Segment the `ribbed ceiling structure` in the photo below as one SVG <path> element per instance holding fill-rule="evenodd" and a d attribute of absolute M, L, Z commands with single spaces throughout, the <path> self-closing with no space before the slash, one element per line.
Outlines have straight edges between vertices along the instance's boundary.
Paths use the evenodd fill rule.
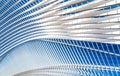
<path fill-rule="evenodd" d="M 38 76 L 50 76 L 48 75 L 53 76 L 89 76 L 93 75 L 94 76 L 95 74 L 93 74 L 92 75 L 91 70 L 96 70 L 92 72 L 96 72 L 96 74 L 97 76 L 102 76 L 102 74 L 103 76 L 102 71 L 106 70 L 109 71 L 119 71 L 120 69 L 116 67 L 112 67 L 102 66 L 88 65 L 79 65 L 73 64 L 75 65 L 63 65 L 53 66 L 45 68 L 37 69 L 24 72 L 20 74 L 14 75 L 17 76 L 35 76 L 33 75 Z"/>
<path fill-rule="evenodd" d="M 19 76 L 120 76 L 120 0 L 0 0 L 0 68 L 0 75 L 5 76 L 12 76 L 10 75 Z M 22 67 L 24 64 L 24 67 L 17 72 L 17 69 Z M 35 62 L 31 64 L 36 66 L 30 67 L 31 62 Z M 20 63 L 19 59 L 23 60 L 21 64 Z M 10 67 L 14 67 L 14 69 L 8 69 Z M 26 62 L 29 60 L 31 58 L 30 62 Z M 18 64 L 16 67 L 12 66 Z M 29 59 L 27 59 L 27 58 L 29 54 Z M 47 59 L 49 61 L 43 61 Z M 48 66 L 44 66 L 45 63 Z M 25 67 L 27 65 L 29 67 Z M 3 71 L 8 70 L 5 72 Z"/>

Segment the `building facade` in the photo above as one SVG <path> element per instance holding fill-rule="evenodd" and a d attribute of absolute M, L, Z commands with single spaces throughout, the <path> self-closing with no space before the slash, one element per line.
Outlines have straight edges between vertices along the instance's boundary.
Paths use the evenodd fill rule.
<path fill-rule="evenodd" d="M 0 3 L 0 60 L 0 76 L 120 76 L 120 0 L 1 0 Z"/>

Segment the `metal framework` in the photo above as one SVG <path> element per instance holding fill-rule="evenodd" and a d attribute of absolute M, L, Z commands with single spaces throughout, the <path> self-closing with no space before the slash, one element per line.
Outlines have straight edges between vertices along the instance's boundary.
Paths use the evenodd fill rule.
<path fill-rule="evenodd" d="M 59 66 L 56 64 L 57 66 L 53 66 L 46 68 L 40 68 L 36 70 L 33 70 L 14 75 L 15 76 L 120 76 L 120 18 L 120 0 L 1 0 L 0 3 L 0 54 L 0 58 L 1 62 L 5 60 L 4 59 L 12 50 L 13 49 L 27 42 L 34 40 L 40 40 L 41 42 L 45 42 L 47 43 L 43 43 L 43 47 L 52 46 L 55 50 L 52 51 L 55 53 L 53 56 L 61 53 L 61 57 L 65 56 L 62 58 L 67 60 L 65 61 L 70 63 L 68 64 L 63 63 L 63 64 Z M 56 51 L 60 51 L 61 49 L 61 52 L 57 53 L 54 52 Z M 67 55 L 63 53 L 67 53 L 69 55 Z M 79 52 L 75 53 L 77 52 L 75 51 L 81 51 Z M 1 69 L 0 72 L 2 72 Z"/>

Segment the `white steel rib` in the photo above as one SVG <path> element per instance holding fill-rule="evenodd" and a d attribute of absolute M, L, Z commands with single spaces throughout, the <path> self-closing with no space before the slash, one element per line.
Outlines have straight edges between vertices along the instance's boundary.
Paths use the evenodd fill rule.
<path fill-rule="evenodd" d="M 99 71 L 102 69 L 103 70 L 105 70 L 110 71 L 108 70 L 112 71 L 116 71 L 120 70 L 120 68 L 109 66 L 98 66 L 90 65 L 86 65 L 82 64 L 84 65 L 80 64 L 81 65 L 77 64 L 70 64 L 72 65 L 68 64 L 69 65 L 65 64 L 67 65 L 61 65 L 48 67 L 44 68 L 36 69 L 28 71 L 22 72 L 18 74 L 14 75 L 15 76 L 22 76 L 26 75 L 24 76 L 34 75 L 39 74 L 37 75 L 45 74 L 51 75 L 55 76 L 54 75 L 56 72 L 56 75 L 64 75 L 64 74 L 70 75 L 68 74 L 71 73 L 73 74 L 70 74 L 71 75 L 75 76 L 73 75 L 79 75 L 79 71 L 78 73 L 79 70 L 84 70 L 85 71 L 86 69 L 86 72 L 89 72 L 90 68 L 91 69 Z M 52 71 L 53 70 L 55 71 L 51 72 L 50 73 L 50 74 L 49 73 L 48 71 Z M 60 73 L 56 71 L 61 71 L 61 72 Z M 73 70 L 75 69 L 80 69 L 78 70 Z M 62 71 L 60 70 L 64 70 Z"/>

